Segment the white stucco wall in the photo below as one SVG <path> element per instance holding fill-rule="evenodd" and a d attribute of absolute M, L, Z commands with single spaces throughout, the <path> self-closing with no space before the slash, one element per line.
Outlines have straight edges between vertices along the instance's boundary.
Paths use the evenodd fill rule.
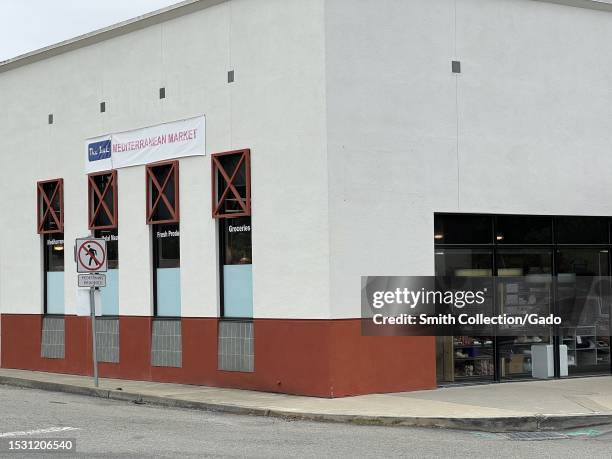
<path fill-rule="evenodd" d="M 433 212 L 612 215 L 608 176 L 611 169 L 612 122 L 612 12 L 585 8 L 590 2 L 573 2 L 578 8 L 551 2 L 524 0 L 379 0 L 327 0 L 326 5 L 327 97 L 331 262 L 331 300 L 333 317 L 358 317 L 360 275 L 433 275 Z M 462 74 L 451 74 L 451 60 L 461 60 Z"/>
<path fill-rule="evenodd" d="M 207 121 L 207 157 L 180 159 L 182 315 L 211 317 L 218 315 L 217 226 L 210 216 L 210 153 L 247 147 L 252 149 L 254 316 L 264 318 L 358 318 L 360 275 L 427 275 L 433 273 L 433 212 L 612 215 L 607 189 L 607 172 L 610 168 L 612 80 L 612 8 L 589 9 L 590 1 L 474 0 L 233 0 L 5 72 L 0 72 L 0 152 L 8 168 L 1 185 L 0 212 L 11 217 L 0 239 L 0 310 L 7 313 L 41 313 L 42 305 L 40 237 L 35 233 L 35 180 L 64 177 L 67 249 L 75 237 L 86 233 L 86 182 L 83 167 L 83 140 L 89 137 L 205 114 Z M 119 170 L 120 314 L 149 315 L 152 310 L 150 258 L 149 230 L 144 221 L 144 167 Z M 66 313 L 74 312 L 76 277 L 68 249 L 66 260 Z M 451 74 L 451 60 L 461 60 L 462 74 Z M 236 83 L 227 84 L 226 72 L 235 69 Z M 165 85 L 167 98 L 161 102 L 156 94 Z M 107 101 L 107 113 L 99 114 L 99 101 Z M 47 113 L 55 114 L 55 125 L 47 125 Z"/>
<path fill-rule="evenodd" d="M 329 266 L 325 122 L 324 15 L 323 0 L 233 0 L 181 17 L 0 73 L 0 150 L 6 167 L 1 189 L 0 213 L 10 220 L 0 241 L 0 310 L 4 313 L 42 313 L 42 284 L 41 239 L 36 233 L 36 181 L 62 177 L 65 181 L 65 286 L 66 314 L 76 312 L 76 273 L 70 250 L 75 237 L 87 233 L 87 186 L 83 160 L 83 143 L 86 138 L 204 114 L 207 121 L 207 157 L 180 159 L 182 315 L 191 317 L 218 316 L 218 267 L 216 223 L 211 217 L 210 180 L 210 153 L 241 148 L 252 149 L 253 247 L 254 317 L 329 318 Z M 145 174 L 143 166 L 119 169 L 119 298 L 121 315 L 150 315 L 152 311 L 149 228 L 145 224 Z M 227 84 L 227 70 L 235 70 L 235 83 Z M 158 100 L 158 87 L 166 86 L 166 99 Z M 99 113 L 99 102 L 106 101 L 107 113 Z M 55 124 L 47 125 L 47 114 L 54 113 Z"/>

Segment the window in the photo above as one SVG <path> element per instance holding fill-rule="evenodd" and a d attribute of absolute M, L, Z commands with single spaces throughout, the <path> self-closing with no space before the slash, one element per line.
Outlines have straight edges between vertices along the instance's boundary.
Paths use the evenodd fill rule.
<path fill-rule="evenodd" d="M 37 183 L 37 230 L 39 234 L 44 234 L 63 233 L 64 229 L 63 194 L 63 179 L 53 179 L 55 180 L 42 181 Z"/>
<path fill-rule="evenodd" d="M 251 221 L 250 217 L 240 217 L 242 218 L 223 219 L 224 259 L 224 265 L 238 265 L 251 264 Z"/>
<path fill-rule="evenodd" d="M 222 315 L 226 317 L 249 318 L 253 317 L 252 290 L 252 258 L 251 235 L 251 217 L 246 217 L 224 219 L 220 220 L 222 269 L 221 275 L 222 279 Z"/>
<path fill-rule="evenodd" d="M 179 224 L 169 224 L 167 225 L 154 225 L 154 249 L 156 254 L 157 264 L 158 268 L 180 268 L 180 241 Z"/>
<path fill-rule="evenodd" d="M 102 315 L 119 316 L 118 279 L 118 269 L 119 265 L 118 254 L 118 196 L 117 171 L 107 171 L 88 175 L 88 228 L 94 231 L 95 237 L 105 239 L 107 247 L 108 270 L 106 274 L 106 287 L 101 290 L 102 308 Z"/>
<path fill-rule="evenodd" d="M 147 180 L 147 223 L 151 225 L 153 254 L 154 315 L 161 317 L 179 317 L 181 313 L 180 268 L 180 242 L 178 176 L 178 161 L 173 161 L 146 166 Z"/>
<path fill-rule="evenodd" d="M 63 210 L 63 179 L 58 179 L 37 182 L 37 232 L 42 235 L 44 284 L 43 289 L 43 306 L 45 314 L 64 314 L 64 303 L 64 246 L 63 223 L 64 219 Z"/>
<path fill-rule="evenodd" d="M 221 316 L 236 318 L 253 318 L 252 283 L 252 233 L 250 191 L 250 149 L 212 154 L 213 218 L 219 219 L 220 271 L 222 282 L 220 295 L 221 299 Z"/>
<path fill-rule="evenodd" d="M 102 315 L 109 316 L 119 316 L 119 291 L 118 286 L 119 280 L 118 237 L 118 233 L 117 229 L 108 229 L 106 230 L 94 230 L 95 237 L 105 239 L 107 248 L 107 256 L 108 270 L 106 273 L 106 287 L 101 289 L 101 299 Z"/>
<path fill-rule="evenodd" d="M 496 243 L 503 244 L 551 244 L 553 236 L 552 233 L 552 226 L 553 220 L 551 217 L 505 215 L 496 217 L 496 224 L 495 237 Z"/>
<path fill-rule="evenodd" d="M 608 276 L 612 268 L 610 231 L 612 220 L 608 217 L 451 214 L 435 214 L 434 219 L 435 266 L 437 276 L 497 276 L 495 303 L 497 312 L 512 315 L 531 313 L 545 315 L 554 312 L 571 319 L 573 323 L 558 330 L 543 327 L 537 331 L 512 327 L 512 333 L 501 333 L 496 337 L 437 337 L 438 380 L 449 382 L 466 378 L 503 380 L 513 378 L 528 378 L 532 376 L 531 345 L 550 343 L 555 345 L 556 373 L 558 377 L 565 373 L 560 368 L 561 344 L 567 347 L 568 374 L 601 373 L 609 374 L 611 370 L 610 348 L 610 300 L 612 296 Z M 522 276 L 529 278 L 524 282 L 517 282 L 516 278 Z M 494 347 L 484 353 L 488 342 Z M 485 362 L 492 356 L 491 364 Z"/>
<path fill-rule="evenodd" d="M 213 218 L 231 218 L 251 215 L 250 159 L 250 150 L 247 149 L 214 154 L 212 157 L 212 198 L 213 196 L 212 208 Z"/>
<path fill-rule="evenodd" d="M 493 234 L 492 218 L 490 216 L 476 215 L 461 215 L 445 214 L 436 216 L 435 220 L 434 243 L 453 244 L 492 244 Z"/>
<path fill-rule="evenodd" d="M 44 314 L 64 314 L 64 237 L 63 233 L 56 233 L 52 234 L 47 234 L 43 236 L 44 252 Z"/>
<path fill-rule="evenodd" d="M 96 238 L 100 238 L 106 240 L 107 250 L 107 264 L 109 270 L 117 269 L 119 268 L 118 249 L 118 232 L 115 228 L 114 230 L 95 230 L 94 234 Z"/>
<path fill-rule="evenodd" d="M 117 178 L 116 171 L 90 174 L 88 177 L 88 192 L 89 198 L 88 203 L 89 217 L 88 228 L 96 230 L 113 229 L 117 228 L 118 211 L 117 207 Z"/>
<path fill-rule="evenodd" d="M 608 226 L 609 219 L 597 217 L 558 217 L 555 224 L 557 235 L 557 242 L 561 244 L 609 244 Z"/>
<path fill-rule="evenodd" d="M 179 186 L 178 177 L 179 165 L 178 161 L 172 161 L 146 166 L 147 182 L 147 205 L 146 220 L 147 224 L 179 223 Z"/>
<path fill-rule="evenodd" d="M 181 313 L 180 280 L 180 233 L 178 224 L 152 225 L 153 239 L 154 293 L 154 315 L 162 317 L 179 317 Z"/>
<path fill-rule="evenodd" d="M 494 380 L 495 356 L 494 337 L 468 336 L 437 336 L 436 341 L 436 368 L 438 381 L 449 382 L 479 380 Z M 461 278 L 468 277 L 491 277 L 493 272 L 493 249 L 484 247 L 474 248 L 435 248 L 435 268 L 436 276 L 447 277 L 448 285 L 453 287 L 462 285 Z M 483 313 L 489 315 L 492 311 L 471 309 L 470 313 Z"/>

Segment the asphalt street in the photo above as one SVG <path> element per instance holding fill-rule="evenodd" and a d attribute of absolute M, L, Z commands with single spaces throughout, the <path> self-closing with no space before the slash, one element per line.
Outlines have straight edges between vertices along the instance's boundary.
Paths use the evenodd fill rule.
<path fill-rule="evenodd" d="M 563 439 L 530 441 L 509 439 L 502 434 L 398 427 L 381 427 L 294 421 L 271 418 L 158 407 L 29 389 L 0 386 L 0 444 L 5 447 L 8 439 L 65 438 L 76 439 L 77 457 L 289 457 L 416 457 L 423 458 L 456 457 L 485 458 L 495 457 L 548 458 L 610 458 L 612 454 L 612 426 L 573 430 L 562 433 L 571 438 Z M 0 457 L 46 457 L 50 455 L 8 452 L 6 448 L 0 453 Z M 50 457 L 72 457 L 74 454 L 62 453 Z"/>

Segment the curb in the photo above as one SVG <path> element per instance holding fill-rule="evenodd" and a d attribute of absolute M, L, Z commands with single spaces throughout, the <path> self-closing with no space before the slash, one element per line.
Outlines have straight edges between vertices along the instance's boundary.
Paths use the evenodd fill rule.
<path fill-rule="evenodd" d="M 466 417 L 462 418 L 432 417 L 364 416 L 360 415 L 299 412 L 248 407 L 236 405 L 184 400 L 169 397 L 146 395 L 116 390 L 103 389 L 5 376 L 0 376 L 0 385 L 4 385 L 102 398 L 139 404 L 227 413 L 234 414 L 263 416 L 287 419 L 375 426 L 402 427 L 420 427 L 493 432 L 534 431 L 547 431 L 589 427 L 607 424 L 612 424 L 612 413 L 606 413 L 559 415 L 542 415 L 507 417 Z"/>

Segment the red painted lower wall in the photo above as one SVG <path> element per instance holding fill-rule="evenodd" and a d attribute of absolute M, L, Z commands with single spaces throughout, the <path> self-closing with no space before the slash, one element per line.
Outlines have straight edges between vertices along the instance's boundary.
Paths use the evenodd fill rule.
<path fill-rule="evenodd" d="M 255 371 L 251 373 L 221 371 L 217 369 L 217 340 L 218 318 L 182 318 L 182 368 L 151 367 L 150 363 L 151 317 L 122 317 L 119 322 L 120 334 L 120 364 L 99 363 L 100 376 L 125 379 L 158 381 L 211 386 L 228 387 L 326 397 L 337 397 L 382 392 L 392 392 L 434 388 L 436 384 L 435 371 L 435 339 L 431 337 L 407 337 L 403 336 L 373 337 L 362 336 L 360 319 L 338 320 L 254 320 L 255 350 Z M 41 315 L 3 315 L 1 322 L 1 367 L 86 375 L 92 374 L 90 321 L 87 317 L 65 316 L 65 359 L 40 358 L 42 322 Z"/>

